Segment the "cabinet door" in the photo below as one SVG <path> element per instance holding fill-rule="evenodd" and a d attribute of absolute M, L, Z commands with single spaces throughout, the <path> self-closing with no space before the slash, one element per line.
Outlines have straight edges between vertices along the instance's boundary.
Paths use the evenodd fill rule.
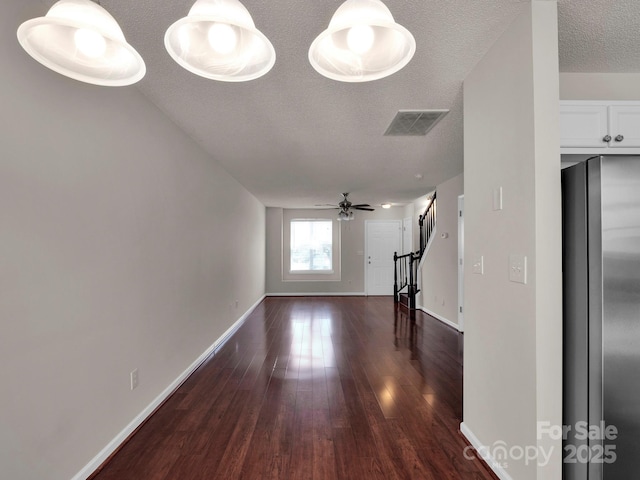
<path fill-rule="evenodd" d="M 611 106 L 609 109 L 609 117 L 610 133 L 612 140 L 609 144 L 610 147 L 621 148 L 635 148 L 640 147 L 640 106 Z"/>
<path fill-rule="evenodd" d="M 560 106 L 560 147 L 605 147 L 608 145 L 605 138 L 608 134 L 607 121 L 607 105 L 575 105 L 565 104 Z"/>

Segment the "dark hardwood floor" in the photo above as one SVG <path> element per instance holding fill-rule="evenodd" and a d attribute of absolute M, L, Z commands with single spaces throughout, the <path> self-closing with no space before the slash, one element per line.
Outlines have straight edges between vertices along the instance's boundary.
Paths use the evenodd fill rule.
<path fill-rule="evenodd" d="M 467 444 L 458 430 L 462 407 L 462 335 L 425 314 L 418 311 L 413 335 L 404 312 L 398 315 L 391 297 L 322 297 L 313 298 L 266 298 L 214 357 L 209 358 L 130 439 L 93 478 L 97 480 L 284 479 L 497 479 L 479 460 L 467 460 L 462 453 Z M 394 331 L 394 313 L 399 327 Z"/>

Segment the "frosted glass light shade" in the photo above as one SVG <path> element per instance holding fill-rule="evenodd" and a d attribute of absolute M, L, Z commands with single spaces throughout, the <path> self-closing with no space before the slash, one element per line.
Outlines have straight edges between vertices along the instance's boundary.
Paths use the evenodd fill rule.
<path fill-rule="evenodd" d="M 19 26 L 17 33 L 19 43 L 29 55 L 48 68 L 73 79 L 92 84 L 104 86 L 123 86 L 135 83 L 144 77 L 146 69 L 143 59 L 133 47 L 127 43 L 123 33 L 116 21 L 103 7 L 89 0 L 60 0 L 51 7 L 45 17 L 41 17 L 29 20 Z"/>
<path fill-rule="evenodd" d="M 340 221 L 349 221 L 354 220 L 355 217 L 353 211 L 349 211 L 341 210 L 338 214 L 337 220 Z"/>
<path fill-rule="evenodd" d="M 335 80 L 347 82 L 364 82 L 383 78 L 397 72 L 409 62 L 415 53 L 416 43 L 412 34 L 404 27 L 396 23 L 389 9 L 379 0 L 347 0 L 335 12 L 327 29 L 316 38 L 309 49 L 309 60 L 314 69 L 324 76 Z"/>
<path fill-rule="evenodd" d="M 266 36 L 256 29 L 250 13 L 238 0 L 197 0 L 187 15 L 170 26 L 165 35 L 165 47 L 172 58 L 181 66 L 191 72 L 206 78 L 220 81 L 237 82 L 252 80 L 261 77 L 271 69 L 275 62 L 275 50 Z"/>

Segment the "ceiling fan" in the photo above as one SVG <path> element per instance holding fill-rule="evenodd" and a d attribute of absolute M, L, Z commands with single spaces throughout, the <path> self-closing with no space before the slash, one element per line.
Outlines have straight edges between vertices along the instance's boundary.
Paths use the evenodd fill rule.
<path fill-rule="evenodd" d="M 345 193 L 342 193 L 343 199 L 335 206 L 331 204 L 317 205 L 318 206 L 330 206 L 335 209 L 339 209 L 337 221 L 349 221 L 354 219 L 354 214 L 353 210 L 374 211 L 375 209 L 368 204 L 353 204 L 348 198 L 349 192 Z"/>

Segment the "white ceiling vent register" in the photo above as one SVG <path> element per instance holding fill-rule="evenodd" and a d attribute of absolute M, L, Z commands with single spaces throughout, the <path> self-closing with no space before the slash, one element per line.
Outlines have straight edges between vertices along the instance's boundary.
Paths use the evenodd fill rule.
<path fill-rule="evenodd" d="M 399 110 L 384 134 L 386 136 L 425 136 L 450 110 Z"/>

